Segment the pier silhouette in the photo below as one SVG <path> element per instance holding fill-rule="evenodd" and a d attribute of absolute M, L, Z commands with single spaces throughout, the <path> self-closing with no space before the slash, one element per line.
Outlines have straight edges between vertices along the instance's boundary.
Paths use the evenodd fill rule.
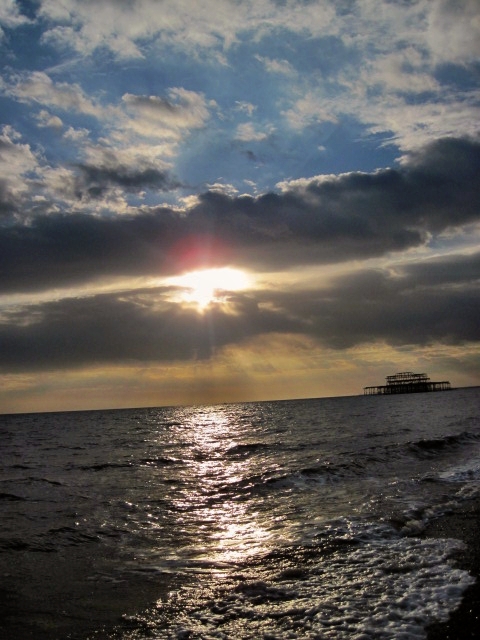
<path fill-rule="evenodd" d="M 381 385 L 364 387 L 364 395 L 387 395 L 426 392 L 444 391 L 452 389 L 449 381 L 431 381 L 429 377 L 424 373 L 401 372 L 386 377 L 386 385 Z"/>

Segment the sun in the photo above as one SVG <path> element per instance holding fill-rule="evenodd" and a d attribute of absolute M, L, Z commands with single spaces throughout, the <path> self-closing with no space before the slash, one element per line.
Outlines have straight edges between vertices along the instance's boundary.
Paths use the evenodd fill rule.
<path fill-rule="evenodd" d="M 199 308 L 203 310 L 212 303 L 218 301 L 228 292 L 237 291 L 250 287 L 250 279 L 247 273 L 241 270 L 229 267 L 222 268 L 213 268 L 198 270 L 186 273 L 180 276 L 168 279 L 170 283 L 181 288 L 180 297 L 180 301 L 194 304 Z"/>

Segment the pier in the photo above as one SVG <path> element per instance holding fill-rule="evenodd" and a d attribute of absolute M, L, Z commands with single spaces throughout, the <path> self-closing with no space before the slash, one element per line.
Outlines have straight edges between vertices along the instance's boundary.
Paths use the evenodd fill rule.
<path fill-rule="evenodd" d="M 387 376 L 385 385 L 371 386 L 364 387 L 364 395 L 387 395 L 426 392 L 444 391 L 452 389 L 449 381 L 431 381 L 429 377 L 424 373 L 402 372 L 393 375 Z"/>

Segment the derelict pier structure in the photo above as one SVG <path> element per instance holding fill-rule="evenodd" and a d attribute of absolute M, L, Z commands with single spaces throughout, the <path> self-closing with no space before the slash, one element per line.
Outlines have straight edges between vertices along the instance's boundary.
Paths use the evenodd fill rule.
<path fill-rule="evenodd" d="M 386 376 L 386 385 L 372 386 L 364 387 L 364 395 L 386 395 L 425 392 L 441 391 L 450 390 L 452 385 L 447 381 L 431 381 L 429 377 L 423 373 L 402 372 L 394 375 Z"/>

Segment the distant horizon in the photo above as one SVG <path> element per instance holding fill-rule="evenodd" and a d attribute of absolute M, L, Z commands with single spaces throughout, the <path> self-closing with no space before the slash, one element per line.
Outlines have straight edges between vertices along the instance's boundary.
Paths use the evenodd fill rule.
<path fill-rule="evenodd" d="M 0 413 L 0 417 L 4 416 L 66 413 L 75 413 L 121 411 L 128 411 L 158 409 L 193 408 L 214 407 L 225 405 L 248 404 L 256 404 L 278 402 L 291 402 L 311 400 L 322 400 L 360 397 L 371 398 L 373 397 L 386 398 L 398 397 L 402 395 L 423 395 L 422 393 L 416 394 L 398 394 L 378 396 L 374 395 L 366 396 L 362 393 L 352 394 L 328 396 L 322 396 L 287 398 L 283 398 L 255 400 L 249 400 L 227 401 L 214 403 L 196 404 L 158 405 L 144 406 L 92 408 L 84 409 L 62 409 L 39 411 Z M 467 385 L 465 386 L 452 386 L 451 391 L 480 388 L 480 385 Z M 424 392 L 424 395 L 428 395 L 440 392 Z"/>

